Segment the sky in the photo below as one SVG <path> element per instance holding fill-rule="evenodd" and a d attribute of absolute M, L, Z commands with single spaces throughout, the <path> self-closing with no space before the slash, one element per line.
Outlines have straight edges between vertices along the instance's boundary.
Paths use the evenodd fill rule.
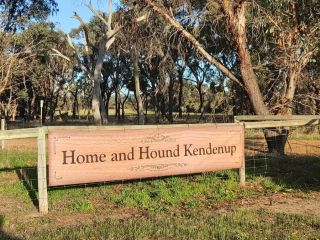
<path fill-rule="evenodd" d="M 90 1 L 88 0 L 57 0 L 59 11 L 48 19 L 54 23 L 55 23 L 57 28 L 62 30 L 67 33 L 69 33 L 71 29 L 79 27 L 79 22 L 71 17 L 76 11 L 80 17 L 81 16 L 84 21 L 88 22 L 93 15 L 89 9 L 84 5 Z M 108 0 L 91 0 L 92 4 L 96 10 L 107 12 L 108 10 Z M 113 7 L 116 8 L 119 4 L 118 0 L 113 0 Z"/>

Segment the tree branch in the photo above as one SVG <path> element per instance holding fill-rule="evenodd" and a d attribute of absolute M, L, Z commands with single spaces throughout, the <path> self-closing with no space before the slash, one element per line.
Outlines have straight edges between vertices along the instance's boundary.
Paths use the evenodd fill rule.
<path fill-rule="evenodd" d="M 207 52 L 196 38 L 186 30 L 185 30 L 183 26 L 170 15 L 163 7 L 159 6 L 152 0 L 141 0 L 150 7 L 161 16 L 167 20 L 171 26 L 177 30 L 179 32 L 189 41 L 193 44 L 200 55 L 208 61 L 216 66 L 218 70 L 220 70 L 222 73 L 233 81 L 240 85 L 241 87 L 245 88 L 240 79 L 233 74 L 230 70 L 223 65 L 216 59 Z"/>

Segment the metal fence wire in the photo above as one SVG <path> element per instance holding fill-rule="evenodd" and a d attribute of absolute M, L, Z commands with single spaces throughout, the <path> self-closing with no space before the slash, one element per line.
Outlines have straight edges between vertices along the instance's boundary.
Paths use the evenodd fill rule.
<path fill-rule="evenodd" d="M 255 176 L 273 176 L 278 172 L 281 167 L 284 172 L 286 167 L 289 172 L 293 166 L 293 165 L 301 163 L 305 164 L 311 161 L 320 161 L 320 130 L 319 126 L 308 127 L 302 126 L 300 127 L 292 127 L 288 130 L 288 134 L 285 149 L 285 155 L 277 154 L 275 152 L 271 153 L 269 151 L 267 142 L 265 138 L 263 129 L 246 129 L 245 140 L 245 145 L 246 173 Z M 278 144 L 278 140 L 276 138 L 267 140 Z"/>

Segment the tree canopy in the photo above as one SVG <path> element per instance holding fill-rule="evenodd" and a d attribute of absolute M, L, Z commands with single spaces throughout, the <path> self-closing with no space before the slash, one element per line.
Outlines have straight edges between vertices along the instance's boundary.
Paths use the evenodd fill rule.
<path fill-rule="evenodd" d="M 92 11 L 93 17 L 89 22 L 84 22 L 80 14 L 75 13 L 74 20 L 79 22 L 79 27 L 66 34 L 59 31 L 51 24 L 45 21 L 48 15 L 59 10 L 55 0 L 24 1 L 20 0 L 9 1 L 3 0 L 0 3 L 1 17 L 1 68 L 0 91 L 3 111 L 12 117 L 15 108 L 15 115 L 31 119 L 37 116 L 39 107 L 34 103 L 41 99 L 46 99 L 46 110 L 44 114 L 53 121 L 59 112 L 72 110 L 72 116 L 80 118 L 81 112 L 86 111 L 88 120 L 92 117 L 96 124 L 107 124 L 112 118 L 110 113 L 113 108 L 116 121 L 125 121 L 125 111 L 135 111 L 140 125 L 148 122 L 148 111 L 153 111 L 156 122 L 166 121 L 171 122 L 193 112 L 199 114 L 198 121 L 206 121 L 205 114 L 281 114 L 304 113 L 319 114 L 320 105 L 319 88 L 320 4 L 317 0 L 273 1 L 255 1 L 219 0 L 215 1 L 151 0 L 122 1 L 122 6 L 113 12 L 111 2 L 103 13 L 96 10 L 88 3 L 88 11 Z"/>

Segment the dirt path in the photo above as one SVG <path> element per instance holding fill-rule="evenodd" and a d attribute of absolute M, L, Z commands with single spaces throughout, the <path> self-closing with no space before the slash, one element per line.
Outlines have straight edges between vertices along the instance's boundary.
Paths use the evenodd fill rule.
<path fill-rule="evenodd" d="M 9 140 L 5 140 L 5 148 L 9 150 L 14 149 L 26 150 L 24 149 L 32 150 L 36 150 L 37 148 L 37 142 L 36 138 L 30 138 L 28 139 L 21 139 Z"/>
<path fill-rule="evenodd" d="M 308 194 L 302 193 L 279 193 L 268 196 L 260 196 L 256 198 L 252 198 L 240 200 L 233 204 L 236 208 L 245 209 L 250 209 L 255 210 L 262 209 L 273 212 L 278 213 L 299 214 L 310 215 L 320 217 L 320 192 L 313 192 Z"/>

